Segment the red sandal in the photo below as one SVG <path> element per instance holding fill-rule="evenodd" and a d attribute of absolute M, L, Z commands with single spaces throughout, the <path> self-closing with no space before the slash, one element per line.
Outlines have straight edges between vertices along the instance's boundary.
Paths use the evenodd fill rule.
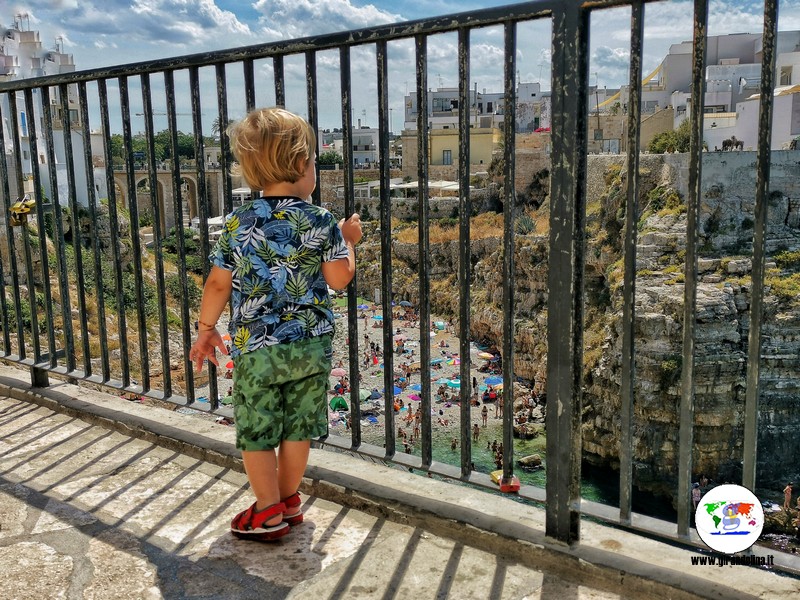
<path fill-rule="evenodd" d="M 286 512 L 284 513 L 283 522 L 291 526 L 295 526 L 301 524 L 304 518 L 301 508 L 301 499 L 298 492 L 297 492 L 282 500 L 286 507 Z"/>
<path fill-rule="evenodd" d="M 261 541 L 271 541 L 276 540 L 289 532 L 289 525 L 282 521 L 275 525 L 266 525 L 267 521 L 285 512 L 287 508 L 283 502 L 279 502 L 261 510 L 256 510 L 256 503 L 237 515 L 231 522 L 231 533 L 239 539 L 249 539 Z"/>

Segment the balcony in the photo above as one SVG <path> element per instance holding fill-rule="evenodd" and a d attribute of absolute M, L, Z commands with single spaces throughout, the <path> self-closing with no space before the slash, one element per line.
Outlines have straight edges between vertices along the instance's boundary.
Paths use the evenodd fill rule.
<path fill-rule="evenodd" d="M 6 215 L 19 195 L 22 152 L 48 158 L 33 165 L 34 228 L 25 219 L 0 231 L 1 326 L 4 395 L 0 436 L 10 446 L 1 456 L 13 535 L 0 531 L 7 557 L 30 551 L 86 571 L 59 571 L 63 590 L 105 585 L 96 575 L 122 568 L 113 585 L 157 586 L 164 597 L 183 597 L 213 589 L 231 589 L 230 597 L 251 597 L 266 580 L 279 596 L 305 597 L 333 588 L 337 596 L 388 597 L 416 595 L 444 597 L 521 597 L 532 590 L 578 597 L 725 597 L 793 592 L 800 567 L 796 555 L 756 545 L 746 557 L 770 556 L 770 569 L 703 570 L 691 557 L 712 557 L 693 528 L 690 486 L 697 473 L 695 375 L 710 366 L 695 363 L 694 346 L 701 341 L 698 301 L 700 250 L 702 187 L 702 103 L 691 103 L 692 143 L 686 159 L 684 266 L 679 287 L 681 359 L 655 363 L 637 341 L 636 282 L 647 275 L 637 265 L 637 253 L 660 245 L 661 231 L 639 231 L 642 4 L 633 2 L 627 155 L 618 172 L 624 200 L 618 215 L 617 328 L 621 359 L 607 415 L 619 432 L 619 441 L 592 440 L 592 449 L 613 451 L 620 499 L 611 505 L 581 497 L 584 417 L 598 406 L 587 404 L 584 353 L 598 356 L 611 342 L 583 339 L 588 326 L 586 276 L 611 250 L 586 253 L 588 198 L 587 163 L 588 13 L 623 3 L 613 0 L 592 3 L 540 1 L 413 23 L 0 84 L 0 110 L 16 133 L 21 111 L 29 115 L 29 137 L 0 141 L 13 152 L 0 165 L 0 193 Z M 189 240 L 206 257 L 211 247 L 208 222 L 234 208 L 228 139 L 221 137 L 220 169 L 208 170 L 204 161 L 172 160 L 167 171 L 158 170 L 156 116 L 166 116 L 170 156 L 182 156 L 177 142 L 179 108 L 190 111 L 195 156 L 205 156 L 204 112 L 212 112 L 222 124 L 262 103 L 287 105 L 287 89 L 303 90 L 303 106 L 314 129 L 319 129 L 319 53 L 339 52 L 344 159 L 344 215 L 355 209 L 351 50 L 374 51 L 378 110 L 380 211 L 375 226 L 374 270 L 360 272 L 347 291 L 340 327 L 347 333 L 352 429 L 317 440 L 302 490 L 309 521 L 306 533 L 278 546 L 282 561 L 268 560 L 272 547 L 235 544 L 225 529 L 232 513 L 249 502 L 229 428 L 212 421 L 232 414 L 220 401 L 222 375 L 212 368 L 207 382 L 196 377 L 186 357 L 197 315 Z M 502 253 L 491 263 L 497 285 L 477 289 L 471 232 L 473 204 L 470 188 L 470 32 L 494 27 L 504 40 L 505 136 L 500 202 L 505 215 L 514 215 L 517 207 L 515 138 L 517 26 L 549 19 L 553 34 L 553 133 L 548 158 L 546 257 L 537 257 L 521 238 L 537 228 L 505 217 L 495 240 Z M 539 358 L 546 367 L 546 477 L 541 485 L 523 485 L 514 496 L 501 494 L 487 471 L 473 465 L 471 357 L 473 306 L 478 296 L 492 296 L 497 315 L 494 342 L 503 359 L 502 386 L 513 393 L 525 365 L 515 360 L 533 336 L 547 348 Z M 419 448 L 403 454 L 391 396 L 384 401 L 382 441 L 366 444 L 361 422 L 359 300 L 379 289 L 381 347 L 392 348 L 395 328 L 392 306 L 404 284 L 411 278 L 419 324 L 421 433 Z M 457 37 L 459 86 L 457 173 L 459 196 L 447 266 L 432 260 L 429 145 L 432 133 L 427 127 L 428 43 L 442 33 Z M 724 423 L 737 443 L 738 484 L 755 489 L 759 439 L 759 373 L 764 302 L 766 210 L 770 177 L 769 138 L 765 132 L 749 160 L 756 165 L 746 334 L 753 340 L 740 355 L 746 370 L 735 422 Z M 398 277 L 390 190 L 389 48 L 398 43 L 414 43 L 417 96 L 417 230 L 411 266 Z M 446 295 L 457 327 L 459 429 L 454 460 L 434 459 L 432 362 L 436 357 L 428 332 L 435 304 L 433 279 L 445 267 L 458 276 L 436 293 Z M 675 515 L 663 520 L 633 510 L 642 452 L 672 451 L 675 465 L 663 486 L 675 492 Z M 635 359 L 642 356 L 644 369 L 662 370 L 660 384 L 679 419 L 675 436 L 643 449 L 634 443 L 650 417 L 637 395 L 642 389 Z M 520 318 L 521 270 L 545 269 L 538 320 Z M 500 480 L 510 484 L 517 468 L 512 410 L 501 421 Z M 31 544 L 62 527 L 90 551 L 80 555 Z M 92 130 L 103 130 L 102 165 L 122 164 L 119 169 L 96 170 L 88 141 Z M 385 351 L 377 387 L 392 390 L 397 356 Z M 24 569 L 13 580 L 52 586 L 54 573 Z M 703 67 L 696 61 L 691 98 L 702 98 Z M 135 161 L 134 130 L 145 131 L 144 162 Z M 58 88 L 63 109 L 59 119 L 48 108 L 52 87 Z M 299 80 L 287 77 L 286 60 L 306 63 Z M 78 122 L 66 107 L 67 90 L 77 88 Z M 145 219 L 153 224 L 149 248 L 139 242 Z M 695 30 L 703 33 L 707 16 L 698 2 Z M 267 90 L 258 74 L 266 64 L 275 76 Z M 118 399 L 131 394 L 151 402 L 145 407 Z M 764 111 L 771 111 L 772 93 L 761 93 Z M 77 126 L 81 136 L 53 135 Z M 64 161 L 53 171 L 56 144 Z M 700 35 L 694 44 L 700 57 L 706 40 Z M 297 556 L 310 558 L 310 565 L 298 568 Z M 197 217 L 198 234 L 184 230 Z M 196 391 L 207 384 L 206 403 Z"/>

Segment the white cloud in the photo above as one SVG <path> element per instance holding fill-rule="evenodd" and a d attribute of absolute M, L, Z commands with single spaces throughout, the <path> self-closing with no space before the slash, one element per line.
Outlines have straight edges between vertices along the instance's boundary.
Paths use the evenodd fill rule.
<path fill-rule="evenodd" d="M 390 23 L 402 20 L 400 15 L 382 10 L 371 4 L 356 6 L 348 0 L 257 0 L 252 7 L 262 14 L 259 20 L 262 32 L 271 36 L 275 39 L 288 39 L 351 29 L 358 29 L 376 25 Z"/>

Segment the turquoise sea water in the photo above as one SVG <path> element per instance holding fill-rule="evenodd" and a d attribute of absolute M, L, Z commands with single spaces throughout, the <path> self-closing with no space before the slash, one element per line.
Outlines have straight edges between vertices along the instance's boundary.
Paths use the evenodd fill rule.
<path fill-rule="evenodd" d="M 584 464 L 582 468 L 581 496 L 586 499 L 612 506 L 619 506 L 619 473 L 611 469 L 602 469 L 592 465 Z M 537 453 L 542 457 L 545 468 L 528 472 L 515 463 L 514 472 L 523 484 L 544 488 L 546 483 L 546 465 L 545 436 L 529 440 L 514 439 L 514 460 Z M 489 426 L 481 431 L 478 442 L 472 444 L 472 458 L 476 471 L 487 474 L 496 469 L 493 452 L 485 447 L 494 440 L 502 441 L 502 430 L 499 420 L 490 419 Z M 676 518 L 676 513 L 668 499 L 634 489 L 633 494 L 633 508 L 634 512 L 674 522 Z M 433 432 L 433 459 L 438 462 L 459 466 L 461 458 L 461 449 L 458 445 L 455 450 L 451 449 L 452 436 L 459 436 L 451 429 L 444 431 L 434 428 Z M 383 428 L 368 425 L 362 428 L 363 442 L 383 446 Z M 397 454 L 405 451 L 401 440 L 396 447 Z M 411 453 L 419 456 L 419 443 Z M 347 435 L 343 430 L 337 431 L 337 435 Z"/>

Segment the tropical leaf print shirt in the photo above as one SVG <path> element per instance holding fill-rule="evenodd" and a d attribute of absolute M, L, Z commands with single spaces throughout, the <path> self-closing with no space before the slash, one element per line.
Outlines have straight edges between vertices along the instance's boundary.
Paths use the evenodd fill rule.
<path fill-rule="evenodd" d="M 209 257 L 212 264 L 232 272 L 232 297 L 233 313 L 229 326 L 232 342 L 231 357 L 266 346 L 333 333 L 333 313 L 327 285 L 321 270 L 321 263 L 348 257 L 348 251 L 337 223 L 330 211 L 293 197 L 262 197 L 237 208 L 226 218 L 223 232 Z"/>

